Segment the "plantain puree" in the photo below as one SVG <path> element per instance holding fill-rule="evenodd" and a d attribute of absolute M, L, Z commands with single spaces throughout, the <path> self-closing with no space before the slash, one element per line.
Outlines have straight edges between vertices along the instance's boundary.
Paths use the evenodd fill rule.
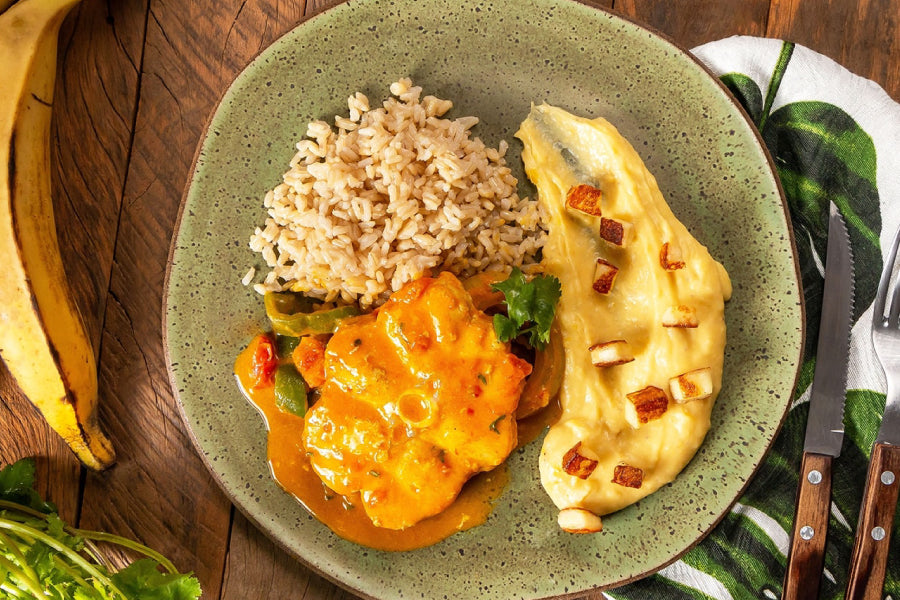
<path fill-rule="evenodd" d="M 559 509 L 580 509 L 602 516 L 636 502 L 674 479 L 696 453 L 710 426 L 710 414 L 721 385 L 725 340 L 724 302 L 731 297 L 731 285 L 727 272 L 672 214 L 654 178 L 630 143 L 606 120 L 581 118 L 549 105 L 534 106 L 516 135 L 524 144 L 523 159 L 526 172 L 538 189 L 539 200 L 549 222 L 549 237 L 543 249 L 543 269 L 560 280 L 563 293 L 556 311 L 566 357 L 565 373 L 560 393 L 561 417 L 546 435 L 539 460 L 542 485 Z"/>

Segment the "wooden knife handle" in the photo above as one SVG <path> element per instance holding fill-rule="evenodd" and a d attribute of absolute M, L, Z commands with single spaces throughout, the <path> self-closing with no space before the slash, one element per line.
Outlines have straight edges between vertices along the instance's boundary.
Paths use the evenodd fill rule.
<path fill-rule="evenodd" d="M 877 443 L 873 446 L 854 545 L 851 557 L 849 578 L 845 596 L 845 600 L 881 600 L 894 515 L 900 491 L 900 447 L 883 443 Z"/>
<path fill-rule="evenodd" d="M 788 555 L 784 587 L 783 600 L 817 600 L 823 568 L 831 500 L 832 472 L 832 456 L 804 452 L 802 460 L 796 510 L 791 545 Z"/>

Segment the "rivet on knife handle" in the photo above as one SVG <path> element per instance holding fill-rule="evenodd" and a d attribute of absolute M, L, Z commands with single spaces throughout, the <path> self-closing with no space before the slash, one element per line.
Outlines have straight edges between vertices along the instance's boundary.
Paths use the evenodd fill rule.
<path fill-rule="evenodd" d="M 831 471 L 833 456 L 811 453 L 804 453 L 800 473 L 800 481 L 791 546 L 788 557 L 784 588 L 783 600 L 817 600 L 824 563 L 825 547 L 830 509 L 832 480 Z"/>
<path fill-rule="evenodd" d="M 876 443 L 873 447 L 852 556 L 845 600 L 881 600 L 894 515 L 900 491 L 900 447 L 883 443 Z"/>

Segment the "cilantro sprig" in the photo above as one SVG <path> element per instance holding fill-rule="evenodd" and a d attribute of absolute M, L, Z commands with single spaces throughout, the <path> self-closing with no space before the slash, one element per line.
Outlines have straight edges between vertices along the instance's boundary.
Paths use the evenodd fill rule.
<path fill-rule="evenodd" d="M 557 303 L 561 294 L 560 281 L 554 276 L 540 275 L 528 280 L 518 268 L 514 268 L 507 280 L 491 285 L 492 289 L 504 293 L 507 315 L 496 313 L 493 318 L 494 329 L 499 339 L 505 342 L 527 334 L 529 344 L 536 349 L 541 350 L 548 344 Z"/>
<path fill-rule="evenodd" d="M 180 574 L 169 560 L 157 552 L 135 541 L 108 533 L 83 530 L 68 526 L 59 517 L 54 504 L 43 501 L 34 489 L 35 466 L 33 459 L 23 459 L 0 470 L 0 597 L 31 599 L 73 600 L 197 600 L 201 593 L 199 581 L 190 574 Z M 147 556 L 116 572 L 98 549 L 95 542 L 112 543 Z"/>

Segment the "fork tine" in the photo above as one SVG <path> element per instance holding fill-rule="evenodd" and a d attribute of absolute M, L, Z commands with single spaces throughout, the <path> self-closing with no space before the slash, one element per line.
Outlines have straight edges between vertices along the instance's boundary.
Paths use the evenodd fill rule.
<path fill-rule="evenodd" d="M 891 281 L 900 242 L 900 229 L 898 229 L 893 241 L 891 252 L 886 261 L 876 296 L 874 307 L 873 317 L 878 317 L 883 324 L 886 317 L 890 325 L 896 327 L 900 318 L 900 282 L 894 286 L 890 306 L 890 315 L 885 315 L 885 302 L 889 292 L 888 288 Z"/>
<path fill-rule="evenodd" d="M 900 282 L 894 286 L 894 288 L 891 301 L 890 312 L 888 320 L 888 325 L 891 327 L 898 327 L 898 323 L 900 323 Z"/>
<path fill-rule="evenodd" d="M 900 321 L 900 280 L 894 286 L 891 301 L 891 305 L 889 308 L 890 313 L 888 319 L 888 326 L 897 328 Z"/>

